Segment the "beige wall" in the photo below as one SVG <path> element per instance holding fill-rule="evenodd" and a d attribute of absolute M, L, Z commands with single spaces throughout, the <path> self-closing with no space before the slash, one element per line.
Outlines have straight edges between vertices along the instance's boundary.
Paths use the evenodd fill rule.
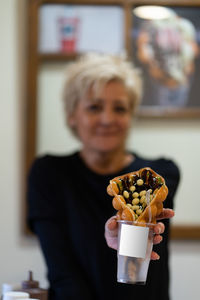
<path fill-rule="evenodd" d="M 20 89 L 21 85 L 21 79 L 20 75 L 23 69 L 20 63 L 21 57 L 19 51 L 21 42 L 19 39 L 19 16 L 18 11 L 22 11 L 24 7 L 22 1 L 12 0 L 0 1 L 0 90 L 1 94 L 0 107 L 0 145 L 1 150 L 0 163 L 0 243 L 1 247 L 0 254 L 0 289 L 3 282 L 19 282 L 25 279 L 28 270 L 33 270 L 36 278 L 45 286 L 46 285 L 45 276 L 45 269 L 40 251 L 35 240 L 30 240 L 23 236 L 21 232 L 21 210 L 22 188 L 22 164 L 23 158 L 22 147 L 23 117 L 24 109 L 21 97 L 22 93 Z"/>
<path fill-rule="evenodd" d="M 23 193 L 22 174 L 23 152 L 23 129 L 24 105 L 22 100 L 23 96 L 23 77 L 19 76 L 23 73 L 23 58 L 24 52 L 22 35 L 24 31 L 23 22 L 25 0 L 8 0 L 6 1 L 0 1 L 0 32 L 1 42 L 0 51 L 0 89 L 1 93 L 0 108 L 0 141 L 1 145 L 0 168 L 0 234 L 1 244 L 0 267 L 0 288 L 3 282 L 19 282 L 25 278 L 28 270 L 32 269 L 37 279 L 44 286 L 48 285 L 45 279 L 46 271 L 42 256 L 36 240 L 30 239 L 22 235 L 21 230 L 21 201 Z M 132 148 L 140 149 L 140 153 L 146 155 L 148 141 L 152 139 L 156 141 L 156 152 L 151 147 L 149 155 L 156 155 L 165 154 L 165 156 L 174 157 L 183 171 L 185 181 L 188 175 L 196 178 L 200 178 L 193 175 L 200 166 L 200 161 L 198 156 L 200 139 L 199 138 L 200 128 L 199 121 L 163 122 L 155 122 L 138 122 L 136 126 L 137 131 L 133 133 L 133 139 L 130 143 Z M 172 281 L 171 288 L 172 300 L 186 300 L 190 299 L 195 300 L 199 299 L 200 287 L 198 282 L 200 261 L 200 242 L 193 243 L 187 242 L 173 242 L 170 244 L 171 252 L 171 259 Z M 184 189 L 190 199 L 190 192 L 193 187 L 186 187 L 184 183 L 181 185 L 177 199 L 177 217 L 181 208 L 181 200 L 184 196 Z M 197 201 L 199 199 L 198 192 L 194 192 Z M 165 138 L 163 141 L 163 130 L 165 130 Z M 179 143 L 177 143 L 177 137 L 179 137 Z M 165 148 L 169 149 L 166 154 Z M 148 124 L 148 133 L 146 130 Z M 45 90 L 45 84 L 43 90 Z"/>

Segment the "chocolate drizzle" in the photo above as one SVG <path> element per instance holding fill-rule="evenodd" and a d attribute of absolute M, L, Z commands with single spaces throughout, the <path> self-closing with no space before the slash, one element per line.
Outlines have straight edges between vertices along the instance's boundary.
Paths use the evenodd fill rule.
<path fill-rule="evenodd" d="M 126 199 L 126 202 L 131 204 L 132 202 L 132 192 L 130 191 L 130 187 L 133 186 L 137 187 L 136 188 L 136 191 L 139 193 L 144 190 L 148 191 L 146 190 L 152 189 L 152 191 L 153 191 L 158 188 L 160 188 L 163 184 L 161 177 L 155 177 L 151 171 L 147 169 L 148 170 L 144 169 L 142 172 L 140 177 L 137 175 L 136 174 L 129 176 L 128 175 L 122 178 L 119 178 L 119 180 L 117 184 L 119 189 L 119 194 L 122 195 L 123 195 L 123 191 L 126 190 L 129 194 L 129 198 Z M 144 183 L 141 185 L 137 185 L 137 181 L 138 179 L 142 179 Z"/>

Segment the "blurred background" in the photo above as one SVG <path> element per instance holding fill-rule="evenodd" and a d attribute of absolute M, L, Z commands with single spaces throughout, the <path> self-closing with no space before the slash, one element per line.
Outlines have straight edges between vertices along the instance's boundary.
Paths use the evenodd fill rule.
<path fill-rule="evenodd" d="M 75 52 L 100 51 L 125 55 L 128 44 L 124 37 L 124 15 L 120 7 L 101 8 L 102 12 L 79 8 L 79 19 L 72 8 L 73 20 L 66 22 L 66 11 L 57 6 L 58 12 L 53 11 L 48 12 L 48 6 L 40 11 L 40 25 L 38 37 L 38 51 L 41 55 L 37 71 L 37 88 L 35 92 L 38 103 L 36 114 L 37 118 L 34 138 L 30 136 L 30 124 L 31 108 L 28 102 L 32 100 L 31 95 L 27 96 L 27 88 L 35 82 L 30 82 L 30 75 L 27 71 L 27 64 L 31 66 L 30 62 L 27 33 L 28 33 L 27 0 L 0 0 L 0 90 L 1 94 L 0 107 L 0 143 L 1 147 L 0 164 L 0 237 L 1 241 L 0 270 L 0 289 L 3 283 L 19 283 L 26 278 L 28 270 L 32 270 L 36 279 L 40 281 L 41 287 L 47 287 L 46 270 L 37 240 L 32 236 L 25 234 L 24 225 L 24 206 L 25 184 L 27 161 L 27 141 L 34 141 L 35 149 L 29 145 L 31 156 L 47 153 L 68 153 L 80 147 L 65 127 L 61 99 L 62 83 L 66 64 L 66 60 L 56 59 L 54 53 L 69 53 L 72 60 Z M 190 83 L 188 97 L 184 103 L 161 105 L 143 102 L 141 109 L 131 131 L 128 147 L 141 154 L 151 157 L 165 156 L 174 160 L 181 169 L 181 182 L 176 198 L 175 208 L 176 216 L 173 221 L 173 226 L 189 226 L 190 230 L 200 227 L 200 197 L 198 192 L 200 163 L 200 118 L 198 114 L 200 103 L 198 92 L 200 85 L 200 80 L 196 73 L 199 69 L 198 38 L 198 23 L 190 10 L 188 17 L 190 21 L 194 20 L 193 49 L 187 44 L 186 58 L 182 64 L 182 74 L 169 73 L 177 86 L 182 84 Z M 200 293 L 199 278 L 200 256 L 200 234 L 196 231 L 195 240 L 186 238 L 170 240 L 171 300 L 198 300 Z M 134 42 L 136 47 L 140 31 L 145 29 L 143 24 L 141 28 L 137 27 L 130 31 L 130 45 Z M 94 27 L 102 33 L 94 39 L 96 32 L 90 29 L 95 19 L 97 23 Z M 55 16 L 59 16 L 56 29 L 61 35 L 55 35 L 53 24 Z M 141 61 L 135 50 L 132 56 L 140 67 Z M 146 77 L 151 70 L 146 63 L 142 65 Z M 151 52 L 162 50 L 149 42 Z M 187 18 L 186 10 L 175 12 L 181 14 L 183 18 Z M 190 61 L 190 73 L 183 68 Z M 200 0 L 195 9 L 200 12 Z M 194 100 L 191 105 L 187 100 L 191 98 Z M 167 67 L 162 56 L 163 63 L 162 68 Z M 89 19 L 91 23 L 86 23 L 84 18 Z M 160 78 L 155 77 L 159 86 Z M 171 88 L 167 80 L 165 86 Z M 97 22 L 100 14 L 101 24 Z M 91 44 L 92 39 L 97 42 Z M 196 93 L 190 93 L 195 89 Z M 80 15 L 84 16 L 81 20 Z"/>

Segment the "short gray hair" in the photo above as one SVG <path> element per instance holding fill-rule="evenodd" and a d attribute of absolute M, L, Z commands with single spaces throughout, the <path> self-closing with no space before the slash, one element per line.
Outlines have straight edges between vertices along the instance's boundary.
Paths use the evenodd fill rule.
<path fill-rule="evenodd" d="M 79 57 L 76 61 L 71 63 L 67 66 L 66 73 L 66 78 L 64 84 L 63 95 L 63 99 L 65 107 L 67 119 L 74 111 L 78 102 L 82 97 L 86 95 L 91 87 L 96 95 L 104 85 L 111 81 L 118 81 L 122 83 L 127 90 L 130 100 L 132 108 L 133 114 L 140 100 L 142 92 L 142 82 L 139 69 L 135 68 L 132 62 L 128 61 L 120 56 L 109 55 L 107 54 L 89 53 Z"/>

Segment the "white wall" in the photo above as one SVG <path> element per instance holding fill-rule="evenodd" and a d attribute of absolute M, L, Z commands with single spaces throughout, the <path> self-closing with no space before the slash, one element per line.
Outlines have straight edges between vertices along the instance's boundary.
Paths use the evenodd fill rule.
<path fill-rule="evenodd" d="M 0 269 L 0 288 L 3 282 L 19 282 L 25 279 L 27 271 L 31 268 L 34 272 L 36 278 L 44 288 L 47 284 L 45 277 L 46 270 L 43 260 L 37 241 L 23 236 L 21 230 L 21 207 L 23 191 L 23 179 L 22 175 L 23 169 L 23 123 L 24 113 L 23 92 L 23 60 L 24 50 L 22 37 L 24 32 L 23 22 L 25 0 L 8 0 L 6 1 L 0 1 L 0 75 L 0 89 L 1 93 L 0 108 L 0 141 L 1 145 L 0 168 L 0 238 L 1 242 Z M 172 275 L 171 290 L 172 300 L 186 300 L 190 299 L 195 300 L 199 299 L 200 291 L 200 286 L 198 282 L 200 261 L 200 242 L 176 242 L 172 241 L 170 245 L 171 253 L 171 260 L 170 260 Z M 153 138 L 157 141 L 163 139 L 162 130 L 165 126 L 167 140 L 159 144 L 162 149 L 158 149 L 159 143 L 157 143 L 156 151 L 163 151 L 166 144 L 170 144 L 170 155 L 176 155 L 185 170 L 190 171 L 191 176 L 193 176 L 193 168 L 191 171 L 190 161 L 194 169 L 198 168 L 199 160 L 197 153 L 192 150 L 199 146 L 199 139 L 200 125 L 198 121 L 182 121 L 179 123 L 175 122 L 171 122 L 166 131 L 166 123 L 151 122 L 148 124 L 149 132 L 154 132 Z M 142 150 L 145 155 L 146 133 L 146 126 L 145 122 L 139 122 L 137 125 L 138 134 L 134 136 L 135 146 Z M 176 143 L 176 137 L 180 137 L 180 143 Z M 144 143 L 141 149 L 141 139 Z M 185 141 L 189 141 L 188 145 Z"/>
<path fill-rule="evenodd" d="M 28 270 L 33 270 L 36 278 L 40 281 L 43 286 L 46 286 L 44 263 L 36 241 L 28 239 L 21 234 L 21 214 L 22 192 L 22 170 L 23 154 L 22 150 L 23 114 L 23 103 L 21 97 L 21 74 L 24 69 L 20 65 L 21 53 L 18 51 L 22 49 L 19 33 L 19 16 L 17 12 L 21 11 L 21 16 L 23 16 L 24 2 L 15 0 L 0 1 L 0 93 L 1 97 L 0 102 L 0 192 L 0 264 L 0 288 L 3 282 L 20 282 L 26 278 Z"/>

